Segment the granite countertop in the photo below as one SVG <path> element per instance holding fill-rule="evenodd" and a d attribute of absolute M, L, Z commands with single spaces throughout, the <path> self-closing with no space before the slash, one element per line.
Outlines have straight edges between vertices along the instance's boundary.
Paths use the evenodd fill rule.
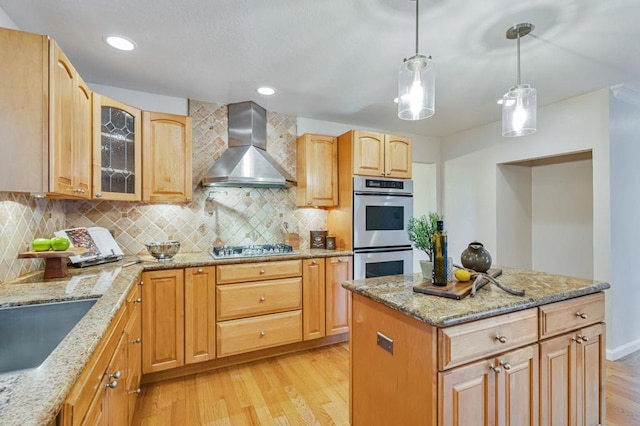
<path fill-rule="evenodd" d="M 79 269 L 71 267 L 66 278 L 43 280 L 43 271 L 28 274 L 0 285 L 0 307 L 92 298 L 100 298 L 43 363 L 38 368 L 16 373 L 0 374 L 0 425 L 19 425 L 24 426 L 49 424 L 59 412 L 66 397 L 113 320 L 116 313 L 125 301 L 129 289 L 137 283 L 140 271 L 147 270 L 169 269 L 238 263 L 244 263 L 352 255 L 352 251 L 315 249 L 309 250 L 302 249 L 293 254 L 244 258 L 213 259 L 209 253 L 178 253 L 171 262 L 160 263 L 148 255 L 138 257 L 142 262 L 124 266 L 137 258 L 130 255 L 117 262 Z"/>
<path fill-rule="evenodd" d="M 490 283 L 478 290 L 474 297 L 468 296 L 460 300 L 413 292 L 413 286 L 423 283 L 422 275 L 418 273 L 349 281 L 342 284 L 344 288 L 369 298 L 424 322 L 437 327 L 444 327 L 480 319 L 598 292 L 610 288 L 609 283 L 566 276 L 499 266 L 493 267 L 502 269 L 502 275 L 496 278 L 500 283 L 510 288 L 526 290 L 522 297 L 509 294 Z"/>

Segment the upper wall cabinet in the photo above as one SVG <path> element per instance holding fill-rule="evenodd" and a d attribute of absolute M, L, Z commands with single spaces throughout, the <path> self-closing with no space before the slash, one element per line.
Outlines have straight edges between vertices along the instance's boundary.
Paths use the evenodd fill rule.
<path fill-rule="evenodd" d="M 187 116 L 150 112 L 142 112 L 143 128 L 143 200 L 153 202 L 189 202 L 192 198 L 192 118 Z"/>
<path fill-rule="evenodd" d="M 142 127 L 140 110 L 105 96 L 94 93 L 93 98 L 93 182 L 94 198 L 110 200 L 135 201 L 141 200 L 142 172 L 141 131 Z"/>
<path fill-rule="evenodd" d="M 3 130 L 2 144 L 3 150 L 0 160 L 0 191 L 30 192 L 57 198 L 91 198 L 90 178 L 91 174 L 91 92 L 56 43 L 48 37 L 4 28 L 0 28 L 0 59 L 4 65 L 0 69 L 0 125 Z"/>
<path fill-rule="evenodd" d="M 298 137 L 297 142 L 297 207 L 331 207 L 338 205 L 338 186 L 337 137 L 306 133 Z"/>
<path fill-rule="evenodd" d="M 352 130 L 340 136 L 340 139 L 350 146 L 353 160 L 353 167 L 352 174 L 357 175 L 410 179 L 412 175 L 411 165 L 412 161 L 412 144 L 410 138 L 357 130 Z"/>

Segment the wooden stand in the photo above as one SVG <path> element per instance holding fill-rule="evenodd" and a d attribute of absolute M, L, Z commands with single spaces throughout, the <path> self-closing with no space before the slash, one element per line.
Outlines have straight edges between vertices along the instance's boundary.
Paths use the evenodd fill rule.
<path fill-rule="evenodd" d="M 18 253 L 18 258 L 45 258 L 45 264 L 44 279 L 61 278 L 65 277 L 68 273 L 67 265 L 68 261 L 68 257 L 79 254 L 74 251 L 44 251 L 40 252 L 32 251 L 27 252 Z"/>

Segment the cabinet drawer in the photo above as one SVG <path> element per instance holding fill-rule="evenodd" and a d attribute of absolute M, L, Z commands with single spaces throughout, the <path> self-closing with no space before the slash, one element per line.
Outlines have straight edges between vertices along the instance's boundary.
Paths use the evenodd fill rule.
<path fill-rule="evenodd" d="M 221 322 L 217 324 L 217 353 L 220 357 L 297 342 L 302 341 L 302 310 L 294 311 Z"/>
<path fill-rule="evenodd" d="M 438 361 L 439 369 L 443 370 L 475 360 L 500 353 L 510 349 L 526 345 L 538 341 L 538 327 L 537 308 L 529 309 L 460 325 L 444 328 L 438 330 L 439 357 Z"/>
<path fill-rule="evenodd" d="M 282 278 L 298 276 L 302 276 L 302 265 L 301 260 L 292 260 L 288 261 L 282 261 L 225 265 L 217 266 L 216 279 L 217 284 L 222 284 Z"/>
<path fill-rule="evenodd" d="M 603 321 L 605 308 L 604 301 L 604 293 L 600 292 L 595 294 L 545 305 L 539 307 L 540 314 L 539 316 L 540 338 L 546 338 L 591 324 Z"/>
<path fill-rule="evenodd" d="M 217 319 L 219 321 L 300 309 L 302 305 L 302 278 L 289 278 L 284 279 L 250 283 L 231 284 L 217 287 L 216 307 Z"/>

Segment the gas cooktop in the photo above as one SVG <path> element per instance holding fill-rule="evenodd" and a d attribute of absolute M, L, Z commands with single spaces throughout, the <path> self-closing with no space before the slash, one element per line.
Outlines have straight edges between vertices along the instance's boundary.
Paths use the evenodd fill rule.
<path fill-rule="evenodd" d="M 212 247 L 209 252 L 214 259 L 227 258 L 238 258 L 264 256 L 266 256 L 293 254 L 297 253 L 292 246 L 280 243 L 275 244 L 256 245 L 238 246 L 228 246 Z"/>

